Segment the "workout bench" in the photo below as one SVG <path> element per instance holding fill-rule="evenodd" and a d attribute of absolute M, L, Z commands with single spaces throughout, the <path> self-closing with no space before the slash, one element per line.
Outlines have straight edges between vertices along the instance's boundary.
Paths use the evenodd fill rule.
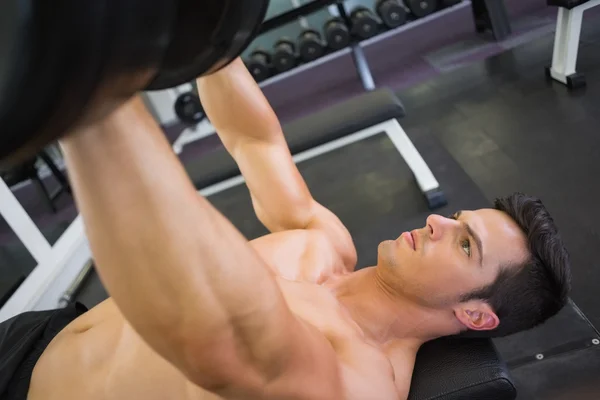
<path fill-rule="evenodd" d="M 349 100 L 332 106 L 283 126 L 283 130 L 295 162 L 302 162 L 380 133 L 386 133 L 411 169 L 420 189 L 425 195 L 430 208 L 437 208 L 447 202 L 435 177 L 398 122 L 405 114 L 402 103 L 389 89 L 370 91 Z M 497 353 L 491 339 L 468 339 L 451 337 L 439 339 L 425 344 L 418 353 L 408 400 L 438 400 L 479 399 L 512 400 L 516 397 L 516 390 L 506 366 Z M 243 183 L 242 178 L 235 162 L 223 147 L 186 164 L 187 168 L 204 172 L 194 183 L 202 195 L 209 196 Z"/>
<path fill-rule="evenodd" d="M 380 133 L 387 134 L 413 173 L 417 183 L 427 202 L 430 209 L 435 209 L 447 204 L 445 196 L 432 172 L 398 122 L 405 114 L 404 107 L 398 98 L 388 89 L 382 89 L 366 93 L 285 125 L 283 129 L 290 150 L 296 163 L 316 157 Z M 205 197 L 240 184 L 244 181 L 234 160 L 227 152 L 225 148 L 221 148 L 186 164 L 188 168 L 203 172 L 202 176 L 196 178 L 195 185 Z"/>
<path fill-rule="evenodd" d="M 576 72 L 576 66 L 583 15 L 583 12 L 600 4 L 600 0 L 547 0 L 547 4 L 551 6 L 559 6 L 558 13 L 555 37 L 552 60 L 552 65 L 546 68 L 546 74 L 549 79 L 553 79 L 567 85 L 571 89 L 582 87 L 586 85 L 586 83 L 584 75 Z"/>

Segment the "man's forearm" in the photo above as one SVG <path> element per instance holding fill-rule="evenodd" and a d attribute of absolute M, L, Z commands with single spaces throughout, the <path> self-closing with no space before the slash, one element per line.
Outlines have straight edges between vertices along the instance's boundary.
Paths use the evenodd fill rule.
<path fill-rule="evenodd" d="M 246 139 L 250 138 L 268 141 L 274 140 L 280 142 L 284 140 L 278 119 L 266 98 L 241 60 L 237 59 L 223 69 L 215 73 L 197 80 L 198 92 L 202 101 L 203 107 L 225 146 L 231 151 L 240 139 Z"/>
<path fill-rule="evenodd" d="M 199 196 L 159 128 L 147 112 L 138 98 L 117 111 L 101 125 L 72 135 L 62 143 L 78 207 L 82 215 L 97 267 L 103 282 L 128 321 L 157 352 L 184 370 L 197 367 L 185 364 L 201 353 L 210 358 L 221 337 L 237 336 L 250 347 L 259 346 L 263 337 L 256 332 L 271 329 L 278 317 L 287 312 L 273 277 L 237 230 L 203 198 Z M 198 348 L 190 354 L 190 343 Z M 239 325 L 232 328 L 232 320 Z"/>

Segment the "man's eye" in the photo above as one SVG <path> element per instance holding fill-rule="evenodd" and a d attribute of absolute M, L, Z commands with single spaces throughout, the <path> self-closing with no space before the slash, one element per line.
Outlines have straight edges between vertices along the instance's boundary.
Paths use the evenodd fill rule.
<path fill-rule="evenodd" d="M 461 242 L 461 246 L 465 252 L 470 258 L 471 255 L 471 247 L 470 242 L 468 239 Z"/>

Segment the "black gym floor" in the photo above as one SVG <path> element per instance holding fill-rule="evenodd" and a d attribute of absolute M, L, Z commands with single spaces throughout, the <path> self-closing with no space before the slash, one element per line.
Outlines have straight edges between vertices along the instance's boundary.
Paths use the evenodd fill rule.
<path fill-rule="evenodd" d="M 597 110 L 600 103 L 600 15 L 585 18 L 577 68 L 586 74 L 589 86 L 584 90 L 571 93 L 559 83 L 548 83 L 544 77 L 544 68 L 550 61 L 554 36 L 548 32 L 533 40 L 485 60 L 470 64 L 399 91 L 398 95 L 406 105 L 408 115 L 401 123 L 444 187 L 450 203 L 441 213 L 460 208 L 489 206 L 494 198 L 515 191 L 522 191 L 541 197 L 552 212 L 570 250 L 573 264 L 573 302 L 557 317 L 541 328 L 497 341 L 498 348 L 510 366 L 518 386 L 519 399 L 600 399 L 600 347 L 592 343 L 599 334 L 591 324 L 600 328 L 600 299 L 597 294 L 600 287 L 600 217 L 597 204 L 600 197 L 600 183 L 595 180 L 600 174 L 600 115 Z M 377 241 L 395 236 L 403 230 L 423 225 L 428 210 L 405 165 L 385 136 L 379 135 L 336 152 L 300 164 L 300 168 L 316 198 L 334 210 L 352 231 L 359 250 L 361 266 L 373 265 Z M 247 193 L 240 186 L 209 198 L 221 210 L 250 238 L 263 232 L 252 213 Z M 80 295 L 80 300 L 91 307 L 107 295 L 96 277 L 92 277 Z M 189 170 L 190 175 L 203 173 Z"/>

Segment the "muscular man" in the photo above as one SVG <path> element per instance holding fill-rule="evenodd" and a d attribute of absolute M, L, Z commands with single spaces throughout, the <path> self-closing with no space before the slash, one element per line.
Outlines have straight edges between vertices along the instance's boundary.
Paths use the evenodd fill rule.
<path fill-rule="evenodd" d="M 458 212 L 449 218 L 431 214 L 424 226 L 379 244 L 377 266 L 354 271 L 357 256 L 351 236 L 337 217 L 313 199 L 291 157 L 276 116 L 239 59 L 221 71 L 197 82 L 203 103 L 226 148 L 236 160 L 246 180 L 256 213 L 271 234 L 249 242 L 205 199 L 199 196 L 161 131 L 136 97 L 97 126 L 73 133 L 62 142 L 77 202 L 83 216 L 98 271 L 112 298 L 88 311 L 77 305 L 63 310 L 25 314 L 5 323 L 0 364 L 6 366 L 0 379 L 1 398 L 38 400 L 161 399 L 406 399 L 417 349 L 427 340 L 468 331 L 500 336 L 537 326 L 564 306 L 569 288 L 569 259 L 549 213 L 537 199 L 517 194 L 498 200 L 494 209 Z"/>

